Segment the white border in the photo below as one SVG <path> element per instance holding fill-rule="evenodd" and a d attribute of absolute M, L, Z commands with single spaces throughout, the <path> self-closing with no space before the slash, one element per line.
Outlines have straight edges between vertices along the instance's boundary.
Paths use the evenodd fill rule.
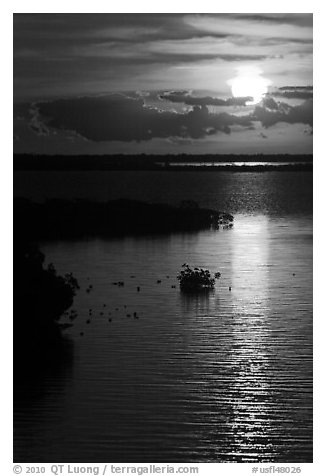
<path fill-rule="evenodd" d="M 324 65 L 326 44 L 324 34 L 326 28 L 325 7 L 321 1 L 293 1 L 275 0 L 270 3 L 255 1 L 229 1 L 222 4 L 216 1 L 186 2 L 174 1 L 150 3 L 145 1 L 112 3 L 107 1 L 77 2 L 57 0 L 56 2 L 26 1 L 2 2 L 0 19 L 1 23 L 0 33 L 3 65 L 1 69 L 2 97 L 4 104 L 1 116 L 1 128 L 3 144 L 1 155 L 1 230 L 1 265 L 2 314 L 0 355 L 2 384 L 0 449 L 2 455 L 0 463 L 1 474 L 12 474 L 12 369 L 11 363 L 12 347 L 11 317 L 12 313 L 12 151 L 12 99 L 13 95 L 12 82 L 12 14 L 41 12 L 48 13 L 88 13 L 97 12 L 120 13 L 124 12 L 139 13 L 148 12 L 165 13 L 240 13 L 314 13 L 314 125 L 314 240 L 316 244 L 314 248 L 314 405 L 314 464 L 302 464 L 302 475 L 323 475 L 326 471 L 323 467 L 325 417 L 324 374 L 325 321 L 326 317 L 325 304 L 320 300 L 325 288 L 323 274 L 325 261 L 324 230 L 323 222 L 326 217 L 324 209 L 325 203 L 321 192 L 324 188 L 325 172 L 323 146 L 320 139 L 325 136 L 325 120 L 322 115 L 324 111 L 325 83 Z M 252 465 L 246 464 L 223 465 L 217 464 L 200 464 L 200 475 L 235 474 L 251 474 Z M 256 464 L 260 467 L 266 467 L 271 465 Z"/>

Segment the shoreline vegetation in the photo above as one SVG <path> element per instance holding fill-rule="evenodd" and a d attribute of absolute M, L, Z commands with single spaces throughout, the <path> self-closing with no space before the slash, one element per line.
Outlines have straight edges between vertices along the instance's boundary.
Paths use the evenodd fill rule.
<path fill-rule="evenodd" d="M 216 228 L 233 226 L 233 216 L 228 213 L 205 208 L 200 208 L 196 202 L 191 200 L 183 200 L 178 207 L 165 204 L 152 204 L 134 200 L 122 199 L 105 202 L 97 202 L 82 200 L 73 200 L 53 199 L 38 203 L 22 198 L 14 198 L 14 230 L 15 236 L 24 236 L 26 240 L 34 241 L 60 239 L 69 239 L 84 238 L 96 236 L 119 236 L 174 232 L 193 231 L 212 227 Z"/>
<path fill-rule="evenodd" d="M 52 263 L 45 267 L 44 263 L 45 257 L 36 243 L 28 240 L 25 235 L 15 234 L 13 252 L 14 272 L 13 288 L 14 298 L 14 311 L 13 315 L 14 357 L 15 376 L 21 376 L 47 366 L 53 361 L 53 357 L 62 351 L 62 330 L 68 325 L 64 325 L 59 321 L 64 312 L 72 306 L 74 297 L 79 287 L 77 279 L 70 273 L 63 276 L 58 275 L 56 269 Z"/>
<path fill-rule="evenodd" d="M 172 171 L 218 171 L 245 172 L 252 171 L 256 172 L 271 171 L 311 171 L 313 167 L 313 156 L 304 154 L 300 155 L 284 154 L 253 154 L 249 155 L 239 154 L 216 154 L 194 155 L 190 154 L 150 155 L 145 154 L 135 155 L 49 155 L 13 154 L 13 166 L 15 171 L 42 171 L 99 170 L 130 170 L 135 171 L 139 170 Z"/>

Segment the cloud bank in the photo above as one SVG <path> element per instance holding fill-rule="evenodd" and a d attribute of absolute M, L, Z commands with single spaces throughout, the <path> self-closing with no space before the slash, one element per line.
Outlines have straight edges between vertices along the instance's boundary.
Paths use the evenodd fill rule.
<path fill-rule="evenodd" d="M 197 98 L 180 91 L 161 95 L 172 102 L 183 102 L 192 106 L 191 110 L 183 113 L 146 106 L 143 97 L 130 97 L 123 94 L 116 94 L 94 97 L 82 97 L 40 102 L 33 106 L 31 124 L 36 133 L 47 133 L 50 128 L 55 130 L 70 131 L 88 140 L 96 142 L 107 141 L 139 142 L 159 138 L 199 139 L 219 133 L 231 134 L 233 125 L 245 129 L 253 129 L 255 122 L 259 121 L 265 129 L 282 122 L 290 124 L 300 123 L 313 126 L 313 106 L 312 99 L 308 99 L 298 106 L 292 106 L 283 102 L 278 102 L 273 98 L 268 96 L 249 113 L 238 115 L 225 112 L 215 113 L 209 111 L 208 105 L 242 105 L 245 98 L 241 98 L 239 103 L 234 99 L 222 100 L 215 98 L 207 97 Z"/>

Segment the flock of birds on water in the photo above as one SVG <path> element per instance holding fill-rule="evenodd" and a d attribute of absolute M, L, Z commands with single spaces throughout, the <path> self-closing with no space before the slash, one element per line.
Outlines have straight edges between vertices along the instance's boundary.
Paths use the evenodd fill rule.
<path fill-rule="evenodd" d="M 112 323 L 114 311 L 116 312 L 122 310 L 124 311 L 127 318 L 133 317 L 137 321 L 140 317 L 137 311 L 129 311 L 127 304 L 123 304 L 123 308 L 115 307 L 113 312 L 113 310 L 109 311 L 107 307 L 106 303 L 103 303 L 102 310 L 98 313 L 102 317 L 106 316 L 109 323 Z M 71 323 L 60 323 L 60 328 L 65 329 L 73 326 L 72 322 L 78 317 L 78 312 L 74 309 L 69 310 L 71 311 L 66 311 L 63 313 L 63 317 L 68 318 Z M 88 312 L 88 316 L 86 320 L 87 325 L 91 324 L 92 320 L 94 316 L 93 312 L 93 308 L 89 308 Z M 113 285 L 119 287 L 124 287 L 125 283 L 124 281 L 117 281 L 110 283 Z M 93 289 L 93 285 L 89 284 L 86 289 L 87 294 L 91 293 Z M 141 288 L 139 285 L 136 287 L 137 293 L 141 292 Z M 157 279 L 156 283 L 161 284 L 163 279 Z M 80 331 L 80 337 L 84 336 L 84 331 Z M 176 284 L 172 284 L 170 288 L 176 288 Z M 232 291 L 232 287 L 230 285 L 227 290 Z M 135 275 L 131 275 L 130 278 L 135 278 Z M 171 277 L 167 274 L 166 278 L 168 279 Z M 295 276 L 294 272 L 291 276 Z M 87 280 L 91 279 L 88 276 Z"/>
<path fill-rule="evenodd" d="M 115 312 L 123 310 L 126 314 L 124 315 L 128 318 L 133 318 L 137 321 L 140 317 L 138 311 L 129 311 L 127 304 L 124 304 L 122 308 L 120 307 L 115 307 L 114 310 L 108 310 L 106 302 L 102 304 L 102 309 L 98 314 L 102 317 L 106 317 L 108 322 L 111 323 L 113 320 L 113 316 Z M 63 317 L 68 319 L 71 323 L 61 323 L 60 326 L 63 330 L 69 328 L 73 326 L 72 322 L 78 317 L 78 312 L 74 309 L 64 312 Z M 85 322 L 87 325 L 91 324 L 92 320 L 95 315 L 93 308 L 88 308 L 88 316 Z M 113 285 L 119 287 L 125 287 L 125 281 L 116 281 L 111 283 Z M 85 292 L 88 294 L 92 292 L 94 288 L 92 284 L 89 284 L 86 288 Z M 137 293 L 141 292 L 141 286 L 137 285 L 136 288 Z M 162 279 L 157 279 L 155 284 L 162 284 Z M 82 337 L 84 336 L 84 331 L 80 331 L 79 335 Z M 177 286 L 172 283 L 171 288 L 175 289 Z M 130 278 L 135 278 L 135 275 L 131 275 Z M 168 279 L 171 277 L 167 274 L 166 278 Z M 229 286 L 229 291 L 231 291 L 231 286 Z M 87 277 L 87 281 L 91 278 Z"/>
<path fill-rule="evenodd" d="M 106 303 L 103 303 L 102 310 L 98 313 L 102 317 L 106 317 L 108 322 L 112 322 L 114 313 L 123 310 L 126 314 L 124 315 L 128 318 L 133 317 L 136 321 L 141 317 L 137 311 L 130 311 L 127 304 L 124 304 L 123 307 L 115 307 L 114 310 L 109 311 Z M 60 327 L 64 330 L 73 326 L 72 322 L 78 317 L 78 312 L 74 309 L 72 309 L 63 313 L 63 317 L 68 319 L 71 323 L 60 323 Z M 88 316 L 85 322 L 87 325 L 91 324 L 92 320 L 95 315 L 93 308 L 88 308 Z M 119 287 L 125 287 L 125 281 L 116 281 L 111 283 L 113 285 Z M 88 294 L 92 292 L 94 288 L 92 284 L 89 284 L 86 288 L 85 292 Z M 136 288 L 137 293 L 141 292 L 141 286 L 137 285 Z M 156 283 L 161 284 L 163 279 L 157 279 Z M 170 288 L 176 288 L 176 284 L 172 284 Z M 84 331 L 80 331 L 80 336 L 84 336 Z M 130 278 L 135 278 L 135 275 L 131 275 Z M 167 274 L 166 278 L 168 279 L 171 277 Z M 87 281 L 91 278 L 87 277 Z"/>

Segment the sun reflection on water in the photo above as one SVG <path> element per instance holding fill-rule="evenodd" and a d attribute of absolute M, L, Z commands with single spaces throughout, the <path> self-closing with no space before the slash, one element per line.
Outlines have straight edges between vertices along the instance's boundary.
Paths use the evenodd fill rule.
<path fill-rule="evenodd" d="M 270 417 L 273 406 L 273 392 L 270 385 L 269 373 L 269 358 L 266 345 L 270 337 L 270 330 L 268 322 L 269 298 L 269 244 L 268 217 L 251 217 L 249 229 L 247 223 L 238 222 L 238 234 L 232 242 L 231 248 L 232 262 L 232 290 L 231 294 L 232 306 L 232 344 L 230 348 L 230 359 L 232 363 L 232 380 L 229 391 L 233 417 L 229 424 L 232 429 L 229 454 L 227 456 L 244 462 L 268 460 L 274 451 Z"/>

